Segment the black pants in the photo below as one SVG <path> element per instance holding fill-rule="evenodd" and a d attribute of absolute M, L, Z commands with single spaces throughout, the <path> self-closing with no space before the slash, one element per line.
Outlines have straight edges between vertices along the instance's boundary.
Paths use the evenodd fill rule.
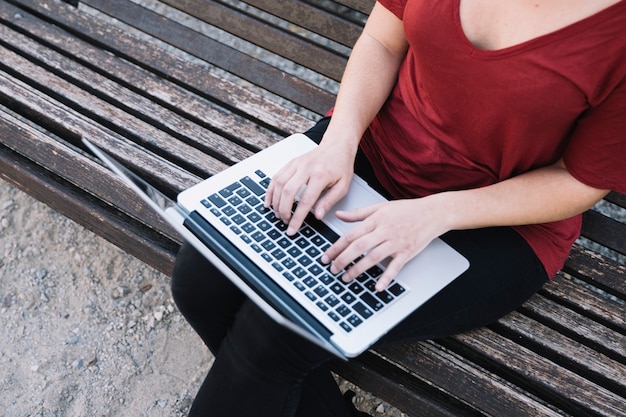
<path fill-rule="evenodd" d="M 276 323 L 252 303 L 211 264 L 189 245 L 183 245 L 177 259 L 172 281 L 173 296 L 179 309 L 215 356 L 215 361 L 194 402 L 190 416 L 222 417 L 255 416 L 279 417 L 284 416 L 310 417 L 350 416 L 351 411 L 344 400 L 327 366 L 333 355 Z M 378 344 L 402 343 L 444 337 L 487 325 L 517 308 L 540 288 L 548 278 L 543 266 L 527 243 L 510 227 L 449 232 L 441 238 L 469 259 L 471 266 L 466 272 L 386 335 Z M 370 183 L 376 183 L 366 159 L 358 155 L 355 170 Z M 319 141 L 327 122 L 323 121 L 307 133 Z"/>

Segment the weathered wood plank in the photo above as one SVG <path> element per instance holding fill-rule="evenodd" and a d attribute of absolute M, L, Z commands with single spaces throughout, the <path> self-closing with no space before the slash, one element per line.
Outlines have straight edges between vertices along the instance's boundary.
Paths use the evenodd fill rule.
<path fill-rule="evenodd" d="M 408 371 L 429 382 L 448 395 L 476 410 L 480 415 L 491 416 L 523 417 L 556 416 L 560 414 L 492 372 L 474 364 L 461 356 L 445 349 L 433 342 L 424 342 L 406 345 L 396 345 L 375 349 L 391 363 Z"/>
<path fill-rule="evenodd" d="M 624 398 L 598 385 L 510 340 L 487 329 L 483 329 L 449 338 L 448 346 L 463 353 L 517 385 L 573 415 L 582 417 L 589 416 L 603 416 L 610 417 L 625 416 Z M 499 415 L 509 415 L 507 412 Z M 526 415 L 535 415 L 532 412 Z"/>
<path fill-rule="evenodd" d="M 602 214 L 594 210 L 590 210 L 584 213 L 583 217 L 582 234 L 589 239 L 626 256 L 626 225 Z"/>
<path fill-rule="evenodd" d="M 517 312 L 513 312 L 500 320 L 492 328 L 518 343 L 551 360 L 560 366 L 569 369 L 591 381 L 616 393 L 621 392 L 626 394 L 626 364 L 614 360 L 583 344 L 573 340 L 548 327 L 538 323 L 527 317 Z M 626 350 L 626 336 L 616 333 L 612 335 L 617 339 L 613 341 Z M 580 320 L 577 325 L 584 328 L 586 320 Z"/>
<path fill-rule="evenodd" d="M 167 19 L 160 15 L 131 2 L 124 0 L 83 0 L 83 2 L 119 20 L 151 35 L 242 78 L 314 112 L 323 114 L 334 104 L 334 96 L 318 87 L 251 57 L 231 47 L 218 42 L 178 23 Z"/>
<path fill-rule="evenodd" d="M 0 47 L 0 59 L 6 67 L 18 69 L 13 75 L 18 76 L 22 73 L 28 73 L 28 80 L 49 95 L 56 97 L 82 114 L 128 137 L 133 138 L 147 148 L 157 149 L 160 153 L 179 165 L 194 169 L 198 175 L 207 176 L 220 171 L 227 165 L 188 145 L 180 140 L 183 135 L 177 132 L 183 132 L 206 146 L 215 148 L 213 154 L 218 156 L 229 165 L 250 156 L 252 152 L 242 148 L 172 112 L 89 70 L 63 58 L 54 52 L 46 49 L 39 50 L 36 44 L 31 46 L 30 55 L 43 60 L 44 64 L 57 62 L 64 67 L 63 76 L 72 79 L 73 83 L 42 69 L 42 67 L 31 62 L 12 52 Z M 81 84 L 88 90 L 82 88 L 74 83 Z M 0 34 L 4 28 L 0 25 Z"/>
<path fill-rule="evenodd" d="M 626 266 L 615 261 L 609 259 L 591 250 L 574 245 L 565 264 L 564 271 L 582 280 L 592 284 L 605 291 L 622 299 L 626 299 Z"/>
<path fill-rule="evenodd" d="M 229 110 L 241 115 L 266 128 L 285 134 L 308 128 L 313 124 L 311 120 L 278 103 L 268 100 L 260 94 L 245 89 L 210 72 L 210 65 L 187 59 L 172 53 L 161 47 L 137 37 L 119 28 L 98 20 L 86 14 L 78 12 L 71 7 L 52 0 L 35 1 L 31 0 L 15 0 L 21 7 L 20 9 L 0 1 L 8 20 L 17 13 L 24 18 L 31 14 L 44 15 L 48 19 L 53 19 L 56 25 L 66 29 L 71 34 L 109 51 L 133 63 L 175 83 L 207 99 L 219 102 Z M 82 55 L 82 59 L 89 58 Z"/>
<path fill-rule="evenodd" d="M 571 277 L 565 274 L 560 274 L 544 286 L 540 293 L 551 299 L 556 300 L 560 303 L 577 312 L 591 318 L 608 327 L 626 333 L 626 316 L 624 313 L 624 306 L 620 303 L 599 293 L 583 287 L 584 286 L 574 282 Z"/>
<path fill-rule="evenodd" d="M 352 47 L 360 35 L 362 29 L 362 25 L 356 24 L 333 14 L 307 4 L 296 1 L 252 0 L 246 0 L 245 2 L 259 9 L 272 14 L 287 21 L 346 46 Z"/>
<path fill-rule="evenodd" d="M 312 41 L 286 29 L 276 26 L 216 1 L 210 0 L 164 0 L 163 2 L 220 29 L 298 64 L 337 81 L 341 78 L 347 60 L 346 56 L 320 45 L 316 45 Z M 292 1 L 288 2 L 273 2 L 274 6 L 270 12 L 274 12 L 276 7 L 279 11 L 285 11 L 304 14 L 299 15 L 301 20 L 311 20 L 316 21 L 325 16 L 311 8 Z M 341 31 L 344 39 L 347 35 L 347 28 L 352 28 L 356 33 L 361 32 L 359 28 L 344 21 L 334 27 L 346 29 Z"/>
<path fill-rule="evenodd" d="M 189 119 L 222 135 L 235 138 L 246 146 L 261 149 L 276 141 L 276 135 L 261 129 L 258 124 L 240 116 L 168 80 L 103 50 L 74 36 L 54 25 L 49 24 L 29 14 L 23 14 L 21 18 L 15 22 L 18 28 L 40 42 L 44 42 L 48 48 L 53 48 L 60 54 L 68 55 L 74 60 L 94 70 L 112 80 Z M 24 40 L 25 36 L 10 30 L 6 27 L 0 27 L 2 31 L 2 39 L 29 53 L 43 47 L 32 40 Z M 0 17 L 7 17 L 16 13 L 17 8 L 0 2 Z M 210 153 L 212 144 L 208 142 L 205 147 L 201 147 L 204 151 Z M 91 85 L 97 86 L 95 80 Z"/>
<path fill-rule="evenodd" d="M 626 336 L 594 321 L 580 315 L 566 307 L 537 294 L 524 304 L 520 310 L 524 314 L 558 331 L 568 337 L 592 347 L 596 351 L 622 363 L 626 363 Z"/>

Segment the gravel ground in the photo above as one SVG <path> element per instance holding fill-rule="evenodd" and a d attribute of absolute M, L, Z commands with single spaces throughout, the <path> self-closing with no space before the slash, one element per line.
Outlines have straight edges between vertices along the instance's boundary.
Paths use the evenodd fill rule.
<path fill-rule="evenodd" d="M 212 363 L 212 357 L 176 309 L 170 295 L 168 278 L 68 219 L 0 180 L 0 417 L 93 417 L 134 416 L 166 417 L 185 416 L 195 393 Z M 400 417 L 404 415 L 371 395 L 358 390 L 357 405 L 374 416 Z M 341 380 L 342 389 L 355 388 Z"/>

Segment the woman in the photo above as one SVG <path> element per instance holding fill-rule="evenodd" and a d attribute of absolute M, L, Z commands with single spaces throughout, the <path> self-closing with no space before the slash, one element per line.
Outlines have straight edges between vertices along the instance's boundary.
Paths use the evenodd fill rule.
<path fill-rule="evenodd" d="M 402 266 L 438 235 L 470 260 L 470 269 L 389 333 L 380 343 L 396 343 L 442 337 L 489 324 L 518 307 L 560 269 L 580 230 L 581 214 L 613 189 L 626 192 L 626 116 L 626 2 L 617 0 L 511 0 L 380 0 L 375 6 L 349 60 L 332 116 L 323 120 L 307 134 L 321 143 L 316 149 L 287 164 L 271 181 L 265 201 L 287 225 L 289 234 L 295 233 L 310 210 L 321 219 L 345 193 L 354 170 L 391 198 L 389 202 L 335 215 L 356 226 L 326 251 L 323 260 L 336 272 L 343 271 L 354 259 L 366 254 L 342 274 L 347 282 L 383 259 L 392 259 L 375 287 L 382 291 Z M 172 284 L 174 297 L 180 309 L 217 358 L 194 403 L 191 416 L 362 416 L 342 397 L 326 365 L 331 355 L 271 321 L 191 248 L 184 246 L 178 258 Z M 297 192 L 306 184 L 295 213 L 290 212 Z"/>

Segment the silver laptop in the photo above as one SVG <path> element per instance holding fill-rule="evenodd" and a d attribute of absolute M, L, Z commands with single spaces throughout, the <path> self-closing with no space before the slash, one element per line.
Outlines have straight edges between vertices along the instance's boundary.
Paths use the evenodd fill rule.
<path fill-rule="evenodd" d="M 342 222 L 334 216 L 334 210 L 347 210 L 377 203 L 386 200 L 360 178 L 354 176 L 349 192 L 321 222 L 309 215 L 296 236 L 287 236 L 285 224 L 263 207 L 264 195 L 271 178 L 287 161 L 314 148 L 316 144 L 303 134 L 295 134 L 180 193 L 174 202 L 121 165 L 105 152 L 84 139 L 86 146 L 129 185 L 132 189 L 249 297 L 275 320 L 344 359 L 358 355 L 367 349 L 397 324 L 469 268 L 469 262 L 460 254 L 438 238 L 405 266 L 384 292 L 378 292 L 373 288 L 377 278 L 385 268 L 385 262 L 372 268 L 350 283 L 345 283 L 318 260 L 335 239 L 355 225 Z"/>

